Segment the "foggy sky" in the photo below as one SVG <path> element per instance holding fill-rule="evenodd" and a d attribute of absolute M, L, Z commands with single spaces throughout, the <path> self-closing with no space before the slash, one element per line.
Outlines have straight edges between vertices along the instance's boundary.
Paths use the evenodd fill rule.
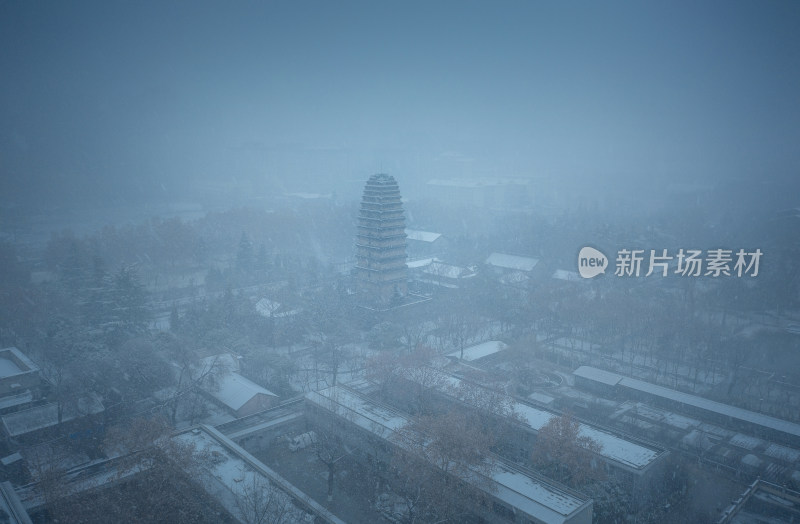
<path fill-rule="evenodd" d="M 113 199 L 182 194 L 198 184 L 256 181 L 259 188 L 291 191 L 336 188 L 340 180 L 362 180 L 379 170 L 416 180 L 457 176 L 528 176 L 634 185 L 643 181 L 797 176 L 800 165 L 800 4 L 792 2 L 648 2 L 602 3 L 487 2 L 42 2 L 8 1 L 0 3 L 0 185 L 4 201 L 50 201 L 90 195 Z"/>

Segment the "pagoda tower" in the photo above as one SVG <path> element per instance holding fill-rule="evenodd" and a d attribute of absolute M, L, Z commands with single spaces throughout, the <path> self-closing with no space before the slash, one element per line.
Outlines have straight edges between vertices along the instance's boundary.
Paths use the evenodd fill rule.
<path fill-rule="evenodd" d="M 356 244 L 356 264 L 354 273 L 358 282 L 359 291 L 367 296 L 365 302 L 381 307 L 389 307 L 407 295 L 406 239 L 404 214 L 398 184 L 392 176 L 383 173 L 371 176 L 365 185 L 359 214 Z"/>

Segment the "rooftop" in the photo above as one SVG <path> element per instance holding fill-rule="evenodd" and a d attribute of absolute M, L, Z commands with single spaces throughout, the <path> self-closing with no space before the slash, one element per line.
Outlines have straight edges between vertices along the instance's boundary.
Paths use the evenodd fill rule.
<path fill-rule="evenodd" d="M 5 378 L 20 374 L 27 373 L 38 370 L 38 366 L 31 361 L 28 357 L 15 347 L 8 347 L 0 350 L 0 378 Z"/>
<path fill-rule="evenodd" d="M 437 233 L 425 231 L 409 229 L 406 229 L 405 232 L 409 240 L 412 240 L 430 243 L 434 242 L 442 236 L 441 233 Z"/>
<path fill-rule="evenodd" d="M 475 471 L 476 474 L 488 480 L 494 484 L 492 495 L 513 507 L 544 522 L 565 522 L 573 515 L 592 502 L 586 497 L 526 470 L 509 464 L 498 458 L 492 467 L 488 476 Z M 307 400 L 322 408 L 346 419 L 380 438 L 388 440 L 400 429 L 407 425 L 410 421 L 407 417 L 389 408 L 379 405 L 367 397 L 341 386 L 335 386 L 316 392 L 306 393 Z M 461 479 L 473 483 L 475 479 Z"/>
<path fill-rule="evenodd" d="M 41 429 L 58 425 L 58 406 L 55 402 L 44 405 L 5 415 L 0 418 L 7 434 L 12 437 L 17 437 Z M 105 410 L 99 398 L 92 396 L 79 399 L 76 405 L 68 404 L 63 407 L 62 421 L 66 422 L 86 415 L 99 413 Z"/>
<path fill-rule="evenodd" d="M 552 278 L 560 280 L 569 281 L 579 281 L 583 280 L 577 272 L 570 271 L 566 270 L 558 269 L 553 273 Z"/>
<path fill-rule="evenodd" d="M 463 354 L 463 361 L 473 361 L 496 353 L 506 348 L 508 345 L 501 341 L 488 341 L 464 349 Z M 446 355 L 449 357 L 458 359 L 461 358 L 461 351 L 456 351 Z"/>
<path fill-rule="evenodd" d="M 606 459 L 629 467 L 638 470 L 643 470 L 656 460 L 665 450 L 660 448 L 633 441 L 608 431 L 580 421 L 580 435 L 592 438 L 602 446 L 598 454 Z M 517 415 L 519 422 L 537 432 L 553 418 L 561 415 L 542 408 L 532 406 L 505 395 L 500 395 L 507 403 L 510 413 Z M 438 371 L 442 379 L 436 382 L 438 391 L 462 401 L 469 403 L 472 396 L 460 394 L 469 389 L 464 381 L 450 374 Z M 476 384 L 468 383 L 472 388 L 487 389 Z M 414 376 L 406 374 L 407 378 L 414 380 Z"/>
<path fill-rule="evenodd" d="M 261 394 L 268 396 L 277 397 L 277 395 L 242 376 L 235 372 L 230 372 L 217 377 L 216 386 L 209 386 L 205 389 L 218 400 L 233 410 L 237 410 L 242 407 L 255 396 Z"/>
<path fill-rule="evenodd" d="M 194 445 L 198 451 L 205 452 L 214 458 L 206 463 L 199 481 L 207 493 L 217 499 L 225 509 L 242 521 L 249 521 L 248 516 L 243 515 L 243 507 L 249 510 L 246 500 L 248 496 L 245 490 L 256 488 L 272 492 L 265 498 L 276 511 L 285 511 L 287 519 L 295 522 L 312 521 L 313 517 L 307 513 L 312 511 L 325 521 L 338 524 L 342 522 L 279 475 L 212 427 L 201 426 L 181 432 L 173 438 L 179 441 Z M 299 502 L 302 508 L 292 504 L 292 499 Z"/>
<path fill-rule="evenodd" d="M 433 261 L 424 268 L 423 272 L 430 275 L 435 276 L 443 277 L 451 279 L 456 279 L 474 277 L 476 274 L 469 269 L 444 263 Z"/>
<path fill-rule="evenodd" d="M 282 318 L 294 315 L 300 312 L 296 309 L 288 310 L 280 303 L 264 297 L 257 302 L 255 306 L 257 312 L 261 315 L 268 318 Z"/>
<path fill-rule="evenodd" d="M 538 264 L 539 260 L 535 258 L 527 257 L 516 255 L 495 252 L 488 257 L 485 262 L 487 265 L 491 265 L 502 268 L 520 271 L 530 271 Z"/>
<path fill-rule="evenodd" d="M 581 366 L 573 372 L 574 375 L 613 386 L 617 385 L 646 393 L 686 405 L 712 412 L 798 437 L 800 437 L 800 424 L 795 423 L 701 397 L 610 372 L 587 366 Z"/>
<path fill-rule="evenodd" d="M 418 268 L 427 266 L 437 260 L 436 258 L 424 258 L 426 259 L 421 259 L 409 261 L 406 262 L 406 266 L 409 268 Z"/>
<path fill-rule="evenodd" d="M 0 484 L 0 519 L 3 523 L 12 524 L 31 524 L 31 520 L 10 482 L 5 481 Z"/>

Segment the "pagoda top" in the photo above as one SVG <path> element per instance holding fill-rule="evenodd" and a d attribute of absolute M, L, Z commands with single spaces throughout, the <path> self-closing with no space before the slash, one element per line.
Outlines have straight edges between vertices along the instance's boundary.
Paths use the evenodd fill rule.
<path fill-rule="evenodd" d="M 391 175 L 380 173 L 382 174 L 376 174 L 370 177 L 368 183 L 389 184 L 396 184 L 395 179 Z"/>

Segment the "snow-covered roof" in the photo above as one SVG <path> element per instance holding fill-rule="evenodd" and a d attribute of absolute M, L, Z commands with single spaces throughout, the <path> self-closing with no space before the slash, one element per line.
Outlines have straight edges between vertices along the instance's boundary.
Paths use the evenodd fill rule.
<path fill-rule="evenodd" d="M 531 279 L 522 271 L 514 271 L 505 275 L 500 278 L 501 283 L 508 285 L 519 284 Z"/>
<path fill-rule="evenodd" d="M 38 366 L 17 348 L 12 346 L 6 348 L 0 349 L 0 378 L 4 378 L 20 374 L 28 373 L 38 370 Z"/>
<path fill-rule="evenodd" d="M 704 451 L 711 449 L 714 445 L 714 444 L 705 433 L 696 429 L 693 429 L 681 439 L 681 442 L 687 446 L 694 448 L 698 448 Z"/>
<path fill-rule="evenodd" d="M 22 455 L 18 452 L 6 456 L 0 459 L 0 465 L 7 466 L 16 462 L 23 459 Z"/>
<path fill-rule="evenodd" d="M 436 276 L 452 279 L 469 278 L 475 276 L 475 273 L 468 269 L 452 265 L 439 262 L 431 262 L 423 271 L 424 273 Z"/>
<path fill-rule="evenodd" d="M 270 492 L 264 498 L 274 509 L 275 515 L 285 512 L 284 517 L 293 522 L 312 521 L 313 517 L 306 512 L 309 511 L 321 516 L 327 522 L 338 524 L 345 524 L 273 470 L 262 463 L 211 426 L 202 426 L 184 431 L 173 437 L 176 441 L 193 445 L 199 451 L 214 457 L 214 460 L 204 461 L 197 479 L 205 491 L 217 501 L 239 521 L 248 521 L 252 516 L 244 515 L 242 511 L 252 511 L 251 504 L 241 502 L 252 496 L 247 490 L 257 489 Z M 292 503 L 292 499 L 299 502 L 303 509 Z"/>
<path fill-rule="evenodd" d="M 573 375 L 579 377 L 587 379 L 610 386 L 616 386 L 620 381 L 622 377 L 618 374 L 606 371 L 596 368 L 588 366 L 581 366 L 574 371 L 573 370 Z"/>
<path fill-rule="evenodd" d="M 764 443 L 762 440 L 752 436 L 746 435 L 740 433 L 735 435 L 731 438 L 729 442 L 733 445 L 745 449 L 752 450 Z"/>
<path fill-rule="evenodd" d="M 0 515 L 2 515 L 4 523 L 13 524 L 31 524 L 32 521 L 29 516 L 26 508 L 21 501 L 17 493 L 12 485 L 9 481 L 5 481 L 0 484 Z"/>
<path fill-rule="evenodd" d="M 539 392 L 535 392 L 530 394 L 527 398 L 542 404 L 548 405 L 554 402 L 555 398 L 545 394 Z"/>
<path fill-rule="evenodd" d="M 435 258 L 425 258 L 411 261 L 407 261 L 406 266 L 409 268 L 415 268 L 424 267 L 429 265 L 438 259 Z"/>
<path fill-rule="evenodd" d="M 338 386 L 333 386 L 320 391 L 313 391 L 306 394 L 306 399 L 314 404 L 348 420 L 367 430 L 384 438 L 388 438 L 395 432 L 408 424 L 409 419 L 395 410 L 379 405 L 365 397 L 349 389 Z"/>
<path fill-rule="evenodd" d="M 800 424 L 795 423 L 704 398 L 628 377 L 586 366 L 582 366 L 572 373 L 594 380 L 600 381 L 596 377 L 606 377 L 604 384 L 615 380 L 619 386 L 646 393 L 685 405 L 715 413 L 767 428 L 796 437 L 800 437 Z"/>
<path fill-rule="evenodd" d="M 486 260 L 485 264 L 508 269 L 522 271 L 530 271 L 538 264 L 539 260 L 534 258 L 495 252 L 490 255 Z"/>
<path fill-rule="evenodd" d="M 275 301 L 273 301 L 267 298 L 262 298 L 257 302 L 255 306 L 258 313 L 266 317 L 270 317 L 276 311 L 281 307 L 281 304 Z"/>
<path fill-rule="evenodd" d="M 57 425 L 58 421 L 58 404 L 50 403 L 21 411 L 5 415 L 0 418 L 8 435 L 14 437 L 22 435 L 38 430 Z M 89 414 L 95 414 L 104 411 L 102 403 L 98 397 L 92 395 L 79 399 L 76 405 L 70 403 L 63 406 L 62 423 Z"/>
<path fill-rule="evenodd" d="M 641 470 L 647 467 L 659 457 L 665 450 L 629 440 L 603 429 L 581 422 L 580 423 L 579 435 L 593 438 L 602 447 L 598 454 L 608 460 L 613 461 L 634 469 Z M 560 415 L 545 409 L 535 407 L 517 400 L 512 397 L 501 395 L 508 403 L 510 413 L 517 414 L 519 422 L 537 432 L 555 417 Z M 436 370 L 431 371 L 440 373 L 442 380 L 434 381 L 438 390 L 447 395 L 455 397 L 465 402 L 470 402 L 470 397 L 458 397 L 458 392 L 462 390 L 462 380 L 448 373 Z M 407 379 L 414 380 L 415 376 L 410 374 L 406 374 Z M 481 386 L 472 385 L 477 388 L 486 389 Z"/>
<path fill-rule="evenodd" d="M 493 465 L 488 476 L 476 470 L 475 474 L 488 480 L 494 485 L 491 494 L 509 505 L 544 522 L 565 523 L 576 512 L 592 502 L 588 499 L 546 479 L 537 477 L 498 459 Z M 408 424 L 409 419 L 396 411 L 380 405 L 359 393 L 340 386 L 333 386 L 320 391 L 306 393 L 306 399 L 318 406 L 348 420 L 383 439 L 390 439 L 394 433 Z M 485 482 L 478 482 L 477 487 L 485 489 Z M 401 446 L 402 440 L 394 443 Z M 472 482 L 476 479 L 463 479 Z"/>
<path fill-rule="evenodd" d="M 277 395 L 242 376 L 234 372 L 223 374 L 217 377 L 215 385 L 210 385 L 205 388 L 208 392 L 218 400 L 233 410 L 238 410 L 254 397 L 260 394 L 273 397 L 277 397 Z"/>
<path fill-rule="evenodd" d="M 442 236 L 441 233 L 429 232 L 420 230 L 406 229 L 405 232 L 408 239 L 418 241 L 430 243 L 434 242 Z"/>
<path fill-rule="evenodd" d="M 0 354 L 0 378 L 3 378 L 22 373 L 23 371 L 12 359 L 6 358 Z"/>
<path fill-rule="evenodd" d="M 498 352 L 506 348 L 508 345 L 501 341 L 488 341 L 464 349 L 463 354 L 463 361 L 471 361 L 479 359 Z M 461 351 L 454 351 L 446 356 L 457 359 L 461 358 Z"/>
<path fill-rule="evenodd" d="M 204 358 L 200 360 L 200 367 L 197 373 L 198 377 L 209 373 L 221 375 L 227 372 L 234 372 L 239 371 L 239 362 L 237 357 L 229 353 L 220 353 L 222 354 L 213 355 Z"/>
<path fill-rule="evenodd" d="M 609 432 L 581 422 L 579 426 L 579 435 L 591 438 L 602 447 L 598 454 L 608 459 L 625 465 L 635 469 L 643 469 L 656 460 L 663 450 L 656 449 L 626 439 Z M 553 418 L 555 414 L 515 402 L 515 408 L 522 412 L 523 419 L 534 429 L 538 431 Z"/>
<path fill-rule="evenodd" d="M 770 444 L 764 452 L 765 455 L 792 463 L 796 463 L 800 457 L 800 452 L 796 449 L 776 444 Z"/>
<path fill-rule="evenodd" d="M 511 506 L 543 522 L 554 523 L 568 522 L 569 518 L 591 501 L 584 497 L 575 492 L 568 491 L 544 479 L 532 476 L 515 468 L 510 464 L 503 461 L 497 461 L 490 476 L 495 485 L 494 496 Z"/>
<path fill-rule="evenodd" d="M 553 273 L 552 278 L 560 280 L 569 281 L 581 281 L 583 280 L 577 272 L 559 269 L 558 269 Z"/>
<path fill-rule="evenodd" d="M 265 297 L 258 301 L 255 306 L 257 312 L 265 317 L 282 318 L 297 314 L 300 311 L 296 309 L 292 310 L 286 310 L 280 311 L 283 305 L 280 303 L 269 299 Z"/>
<path fill-rule="evenodd" d="M 24 405 L 33 402 L 33 395 L 30 390 L 26 390 L 23 392 L 18 394 L 0 397 L 0 411 Z"/>
<path fill-rule="evenodd" d="M 741 463 L 752 467 L 757 468 L 761 466 L 762 460 L 752 454 L 747 454 L 741 459 Z"/>
<path fill-rule="evenodd" d="M 683 430 L 691 428 L 699 428 L 708 433 L 713 433 L 711 427 L 704 428 L 702 423 L 698 419 L 691 418 L 675 413 L 641 403 L 636 403 L 636 411 L 639 416 L 650 420 L 657 421 L 676 428 Z"/>

